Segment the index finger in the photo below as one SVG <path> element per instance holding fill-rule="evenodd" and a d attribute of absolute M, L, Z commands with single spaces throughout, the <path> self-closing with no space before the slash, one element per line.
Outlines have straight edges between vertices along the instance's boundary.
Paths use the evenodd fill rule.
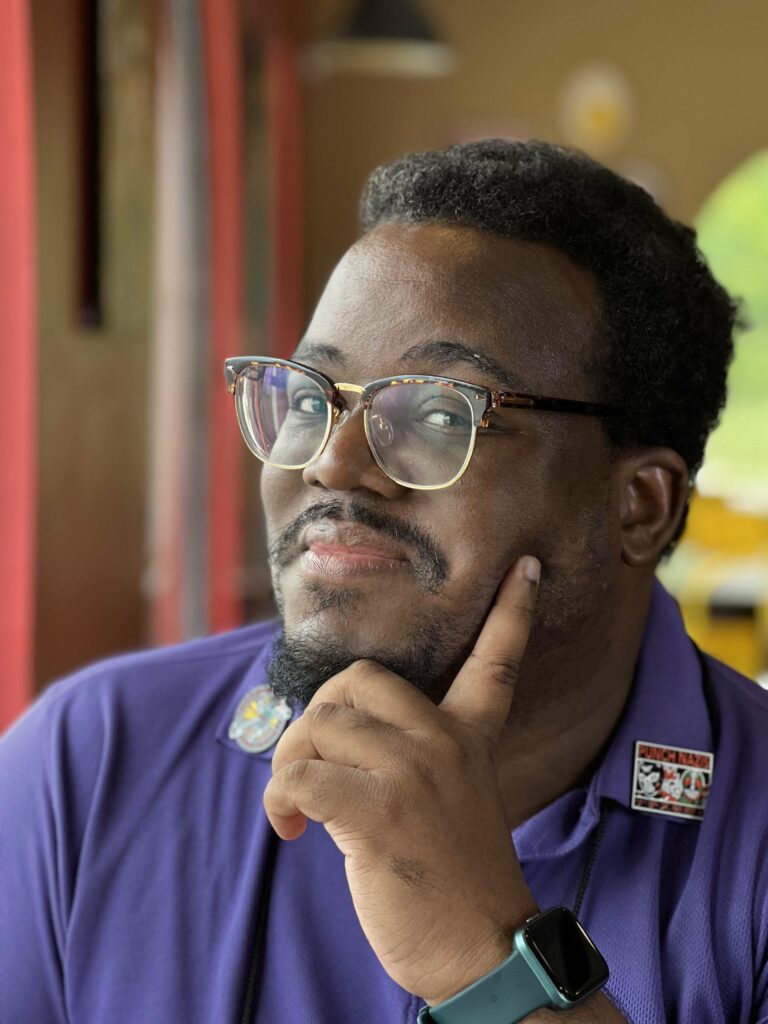
<path fill-rule="evenodd" d="M 520 667 L 528 640 L 535 607 L 541 564 L 532 556 L 523 556 L 504 578 L 472 652 L 462 667 L 439 707 L 457 719 L 473 725 L 490 738 L 497 739 L 508 716 Z"/>

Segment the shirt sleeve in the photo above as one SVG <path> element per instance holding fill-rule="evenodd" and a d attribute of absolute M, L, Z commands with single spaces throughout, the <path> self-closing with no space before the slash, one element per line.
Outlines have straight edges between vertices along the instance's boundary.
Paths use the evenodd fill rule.
<path fill-rule="evenodd" d="M 761 876 L 758 880 L 755 896 L 755 919 L 754 940 L 757 958 L 755 973 L 755 1001 L 751 1020 L 756 1024 L 768 1024 L 768 831 L 762 841 L 759 862 L 762 866 Z"/>
<path fill-rule="evenodd" d="M 61 684 L 50 688 L 0 739 L 0 1022 L 33 1021 L 37 1024 L 66 1024 L 68 1020 L 64 965 L 68 922 L 77 869 L 77 856 L 87 818 L 87 808 L 98 758 L 98 716 L 86 713 L 82 697 Z"/>

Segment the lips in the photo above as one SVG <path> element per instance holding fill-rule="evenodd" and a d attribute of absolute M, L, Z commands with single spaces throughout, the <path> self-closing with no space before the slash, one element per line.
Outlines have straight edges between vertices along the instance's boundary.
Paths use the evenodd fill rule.
<path fill-rule="evenodd" d="M 333 522 L 317 522 L 304 529 L 301 539 L 302 550 L 331 550 L 348 551 L 350 555 L 356 554 L 361 557 L 378 557 L 393 561 L 410 561 L 403 549 L 385 538 L 377 532 L 358 524 Z"/>
<path fill-rule="evenodd" d="M 301 537 L 302 567 L 305 572 L 327 578 L 338 578 L 347 579 L 352 576 L 361 576 L 410 567 L 410 560 L 401 547 L 382 537 L 379 533 L 357 524 L 338 522 L 317 522 L 306 528 Z"/>

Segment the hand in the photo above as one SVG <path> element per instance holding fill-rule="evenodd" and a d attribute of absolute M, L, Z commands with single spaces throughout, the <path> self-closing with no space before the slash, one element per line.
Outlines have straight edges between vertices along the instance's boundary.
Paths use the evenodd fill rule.
<path fill-rule="evenodd" d="M 524 881 L 511 839 L 498 783 L 498 738 L 507 720 L 535 606 L 539 565 L 531 556 L 519 560 L 505 577 L 474 648 L 438 707 L 408 682 L 373 661 L 358 661 L 320 686 L 301 717 L 286 730 L 273 756 L 273 776 L 264 793 L 264 806 L 274 829 L 285 840 L 301 836 L 308 819 L 323 823 L 344 857 L 349 887 L 361 925 L 384 969 L 398 984 L 432 1004 L 448 998 L 494 968 L 511 953 L 513 930 L 538 909 Z"/>

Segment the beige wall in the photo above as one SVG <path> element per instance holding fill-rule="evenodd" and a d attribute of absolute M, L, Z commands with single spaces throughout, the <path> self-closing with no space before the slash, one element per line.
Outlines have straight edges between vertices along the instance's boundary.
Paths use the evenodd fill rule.
<path fill-rule="evenodd" d="M 123 24 L 121 33 L 108 18 L 105 28 L 111 79 L 105 94 L 105 151 L 103 260 L 105 321 L 101 330 L 80 327 L 78 304 L 82 184 L 80 101 L 81 72 L 79 23 L 81 4 L 75 0 L 33 0 L 38 169 L 40 327 L 39 420 L 39 496 L 36 675 L 39 685 L 92 658 L 141 643 L 144 613 L 140 589 L 144 524 L 146 343 L 148 322 L 151 192 L 151 52 L 141 26 L 149 24 L 146 1 L 115 0 L 104 7 Z"/>
<path fill-rule="evenodd" d="M 436 83 L 343 77 L 308 84 L 306 92 L 306 153 L 307 303 L 313 303 L 334 260 L 356 234 L 356 198 L 369 169 L 407 150 L 448 144 L 471 131 L 500 133 L 523 125 L 533 135 L 558 141 L 557 97 L 568 74 L 580 63 L 603 58 L 622 68 L 636 95 L 636 118 L 625 142 L 609 161 L 618 167 L 631 158 L 653 161 L 667 178 L 668 209 L 681 219 L 690 220 L 714 186 L 747 156 L 768 144 L 768 3 L 758 0 L 420 0 L 441 35 L 457 48 L 462 63 L 454 75 Z M 337 28 L 350 4 L 341 0 L 302 0 L 307 40 L 317 39 Z"/>

